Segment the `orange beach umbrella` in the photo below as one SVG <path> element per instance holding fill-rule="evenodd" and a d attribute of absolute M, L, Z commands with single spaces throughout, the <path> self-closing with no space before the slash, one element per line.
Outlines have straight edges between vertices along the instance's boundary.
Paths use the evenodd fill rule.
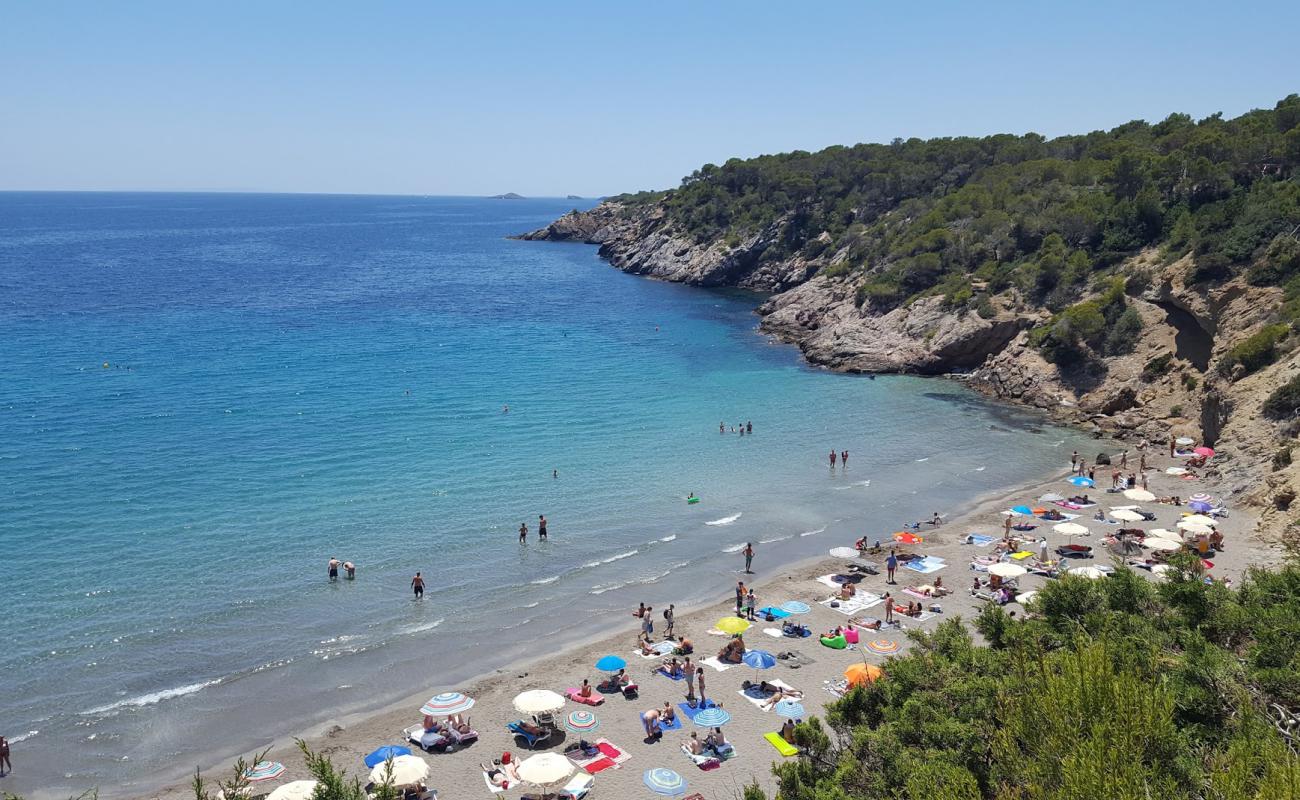
<path fill-rule="evenodd" d="M 844 670 L 844 676 L 851 686 L 868 684 L 884 676 L 883 670 L 876 665 L 865 663 L 854 663 Z"/>

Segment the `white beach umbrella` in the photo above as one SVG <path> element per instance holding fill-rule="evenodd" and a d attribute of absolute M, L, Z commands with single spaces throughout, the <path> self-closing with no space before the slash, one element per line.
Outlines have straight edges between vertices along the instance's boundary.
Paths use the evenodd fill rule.
<path fill-rule="evenodd" d="M 1053 530 L 1058 533 L 1074 536 L 1077 535 L 1088 535 L 1089 529 L 1082 525 L 1071 522 L 1065 522 L 1053 525 Z"/>
<path fill-rule="evenodd" d="M 1032 590 L 1018 594 L 1015 598 L 1016 602 L 1021 603 L 1022 605 L 1032 601 L 1039 593 L 1037 590 Z"/>
<path fill-rule="evenodd" d="M 1128 489 L 1123 492 L 1124 496 L 1130 499 L 1142 502 L 1150 502 L 1155 500 L 1156 496 L 1152 493 L 1144 489 L 1136 488 L 1134 489 Z"/>
<path fill-rule="evenodd" d="M 1106 573 L 1094 566 L 1082 566 L 1071 568 L 1068 572 L 1072 575 L 1093 580 L 1104 578 Z"/>
<path fill-rule="evenodd" d="M 1208 534 L 1214 532 L 1211 527 L 1197 523 L 1188 522 L 1184 520 L 1177 523 L 1176 527 L 1185 534 Z"/>
<path fill-rule="evenodd" d="M 1057 502 L 1064 501 L 1066 498 L 1062 495 L 1058 493 L 1047 493 L 1038 498 L 1040 502 Z"/>
<path fill-rule="evenodd" d="M 401 755 L 392 759 L 391 785 L 395 787 L 406 786 L 421 783 L 426 780 L 429 774 L 429 765 L 422 759 L 413 755 Z M 377 765 L 370 772 L 370 781 L 376 784 L 382 784 L 389 779 L 388 774 L 388 761 Z"/>
<path fill-rule="evenodd" d="M 1216 527 L 1217 521 L 1210 517 L 1199 514 L 1192 514 L 1182 518 L 1181 522 L 1209 527 Z"/>
<path fill-rule="evenodd" d="M 1175 439 L 1175 444 L 1181 447 L 1187 447 L 1195 444 L 1195 440 L 1189 437 L 1183 436 Z"/>
<path fill-rule="evenodd" d="M 1027 570 L 1022 566 L 1015 564 L 1003 562 L 999 562 L 991 565 L 988 569 L 989 574 L 998 576 L 1004 578 L 1014 578 L 1026 574 Z"/>
<path fill-rule="evenodd" d="M 1172 540 L 1156 537 L 1150 537 L 1144 540 L 1144 546 L 1153 551 L 1172 552 L 1183 549 L 1183 544 Z"/>
<path fill-rule="evenodd" d="M 536 689 L 523 692 L 514 698 L 513 705 L 518 712 L 525 715 L 537 715 L 556 712 L 565 706 L 565 698 L 554 691 L 542 689 Z"/>
<path fill-rule="evenodd" d="M 1188 473 L 1187 468 L 1174 466 L 1172 467 L 1168 467 L 1165 471 L 1167 475 L 1180 476 Z"/>
<path fill-rule="evenodd" d="M 266 800 L 311 800 L 314 793 L 317 782 L 313 780 L 299 780 L 284 784 L 276 788 L 267 796 Z"/>
<path fill-rule="evenodd" d="M 1154 575 L 1163 576 L 1169 573 L 1174 569 L 1170 564 L 1156 564 L 1152 566 L 1151 571 Z"/>
<path fill-rule="evenodd" d="M 859 558 L 861 555 L 860 551 L 849 547 L 834 547 L 829 552 L 831 557 L 839 559 L 847 559 L 851 560 Z"/>
<path fill-rule="evenodd" d="M 1182 539 L 1179 533 L 1162 528 L 1149 530 L 1146 534 L 1147 537 L 1153 537 L 1164 538 L 1174 540 Z"/>
<path fill-rule="evenodd" d="M 565 780 L 574 772 L 575 765 L 564 756 L 554 753 L 539 753 L 521 761 L 517 767 L 517 774 L 520 780 L 531 785 L 541 788 L 544 794 L 548 788 Z"/>
<path fill-rule="evenodd" d="M 1128 522 L 1137 522 L 1144 519 L 1142 515 L 1132 510 L 1123 509 L 1112 512 L 1111 516 L 1115 519 Z"/>

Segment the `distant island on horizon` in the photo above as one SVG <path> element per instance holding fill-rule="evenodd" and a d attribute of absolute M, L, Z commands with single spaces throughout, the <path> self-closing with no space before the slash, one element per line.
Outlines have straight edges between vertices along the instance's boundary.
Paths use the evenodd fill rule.
<path fill-rule="evenodd" d="M 502 194 L 494 195 L 489 199 L 510 200 L 527 199 L 523 196 L 513 192 L 509 192 Z"/>

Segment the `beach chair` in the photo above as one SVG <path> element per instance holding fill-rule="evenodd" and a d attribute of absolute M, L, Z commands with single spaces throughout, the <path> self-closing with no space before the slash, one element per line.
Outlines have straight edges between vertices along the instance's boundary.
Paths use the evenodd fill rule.
<path fill-rule="evenodd" d="M 710 769 L 721 765 L 721 760 L 714 755 L 704 753 L 699 755 L 693 754 L 684 742 L 681 746 L 681 751 L 698 767 L 702 769 Z"/>
<path fill-rule="evenodd" d="M 507 729 L 518 737 L 523 738 L 527 745 L 531 749 L 535 749 L 538 743 L 548 740 L 553 735 L 553 729 L 549 727 L 543 727 L 541 734 L 533 734 L 524 728 L 521 722 L 516 721 L 508 724 Z"/>
<path fill-rule="evenodd" d="M 419 724 L 406 728 L 403 732 L 406 740 L 416 745 L 426 752 L 451 752 L 455 747 L 455 743 L 443 733 L 433 730 L 427 731 Z"/>
<path fill-rule="evenodd" d="M 454 728 L 450 728 L 448 732 L 448 737 L 456 744 L 462 746 L 477 741 L 479 737 L 479 733 L 475 730 L 471 728 L 468 732 L 462 733 Z"/>
<path fill-rule="evenodd" d="M 588 774 L 577 774 L 559 791 L 558 798 L 561 800 L 584 800 L 591 792 L 594 786 L 594 778 Z"/>
<path fill-rule="evenodd" d="M 634 682 L 622 686 L 621 691 L 622 695 L 627 699 L 636 699 L 639 695 L 639 685 Z"/>

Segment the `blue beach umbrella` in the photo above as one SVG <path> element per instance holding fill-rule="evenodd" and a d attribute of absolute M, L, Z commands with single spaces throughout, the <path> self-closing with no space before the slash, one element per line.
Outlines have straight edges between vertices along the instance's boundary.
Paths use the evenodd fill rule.
<path fill-rule="evenodd" d="M 1193 501 L 1189 503 L 1189 508 L 1198 513 L 1206 514 L 1212 511 L 1212 505 L 1210 503 L 1202 501 Z"/>
<path fill-rule="evenodd" d="M 748 650 L 743 654 L 742 659 L 743 663 L 756 669 L 756 680 L 757 678 L 757 670 L 761 670 L 768 669 L 775 666 L 777 662 L 774 656 L 769 652 L 762 650 Z"/>
<path fill-rule="evenodd" d="M 1026 516 L 1033 516 L 1033 512 L 1031 508 L 1026 505 L 1019 505 L 1011 507 L 1011 511 Z"/>
<path fill-rule="evenodd" d="M 780 606 L 781 609 L 791 614 L 805 614 L 811 611 L 810 606 L 802 602 L 796 601 L 787 601 Z"/>
<path fill-rule="evenodd" d="M 626 668 L 627 663 L 623 658 L 613 655 L 607 655 L 599 659 L 595 664 L 595 668 L 604 672 L 614 672 Z"/>
<path fill-rule="evenodd" d="M 394 758 L 405 755 L 412 755 L 412 752 L 409 748 L 401 746 L 386 745 L 377 749 L 365 757 L 364 762 L 367 767 L 372 769 L 390 758 Z"/>
<path fill-rule="evenodd" d="M 1096 485 L 1093 480 L 1083 476 L 1074 476 L 1068 479 L 1069 483 L 1077 487 L 1092 488 Z"/>
<path fill-rule="evenodd" d="M 695 724 L 701 727 L 720 727 L 730 721 L 730 715 L 722 709 L 717 707 L 711 707 L 696 714 L 693 720 Z"/>
<path fill-rule="evenodd" d="M 687 786 L 685 779 L 679 774 L 672 770 L 665 768 L 656 768 L 645 771 L 643 778 L 645 785 L 655 793 L 670 796 L 681 795 L 685 793 Z"/>
<path fill-rule="evenodd" d="M 795 719 L 801 719 L 806 715 L 804 707 L 798 701 L 787 698 L 781 700 L 776 703 L 773 709 L 777 715 L 784 717 Z"/>

